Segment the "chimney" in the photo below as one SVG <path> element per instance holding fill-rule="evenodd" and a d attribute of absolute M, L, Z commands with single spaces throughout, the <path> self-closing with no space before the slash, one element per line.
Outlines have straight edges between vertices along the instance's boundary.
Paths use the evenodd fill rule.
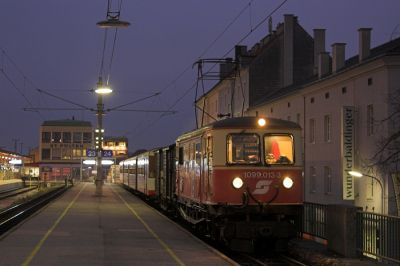
<path fill-rule="evenodd" d="M 361 28 L 357 31 L 359 31 L 359 62 L 361 62 L 365 60 L 370 54 L 371 36 L 371 32 L 372 28 Z"/>
<path fill-rule="evenodd" d="M 319 59 L 319 55 L 321 52 L 325 52 L 325 29 L 315 29 L 313 30 L 314 34 L 314 74 L 317 74 L 318 72 Z"/>
<path fill-rule="evenodd" d="M 284 16 L 284 42 L 283 65 L 283 87 L 289 86 L 289 85 L 293 84 L 293 65 L 294 43 L 294 25 L 295 17 L 291 14 L 287 14 L 285 15 Z"/>
<path fill-rule="evenodd" d="M 318 57 L 319 58 L 318 69 L 318 78 L 320 78 L 328 74 L 329 72 L 329 53 L 327 52 L 321 52 Z"/>
<path fill-rule="evenodd" d="M 345 61 L 345 43 L 335 43 L 333 44 L 332 45 L 332 72 L 335 73 L 344 67 Z"/>
<path fill-rule="evenodd" d="M 241 57 L 247 55 L 247 46 L 241 45 L 236 45 L 235 48 L 235 60 L 236 62 L 240 62 L 241 61 Z"/>

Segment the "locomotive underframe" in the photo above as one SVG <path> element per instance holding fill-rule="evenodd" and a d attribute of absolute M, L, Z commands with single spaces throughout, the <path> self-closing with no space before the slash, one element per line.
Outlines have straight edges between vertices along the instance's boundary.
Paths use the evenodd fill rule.
<path fill-rule="evenodd" d="M 215 240 L 222 242 L 233 250 L 250 252 L 254 250 L 256 242 L 261 241 L 267 241 L 272 244 L 276 242 L 285 243 L 289 239 L 295 237 L 297 233 L 296 226 L 296 222 L 300 213 L 301 205 L 269 205 L 265 206 L 255 205 L 249 205 L 244 208 L 240 206 L 220 205 L 207 205 L 190 202 L 179 202 L 179 213 L 185 220 L 194 226 L 200 231 L 208 235 Z"/>

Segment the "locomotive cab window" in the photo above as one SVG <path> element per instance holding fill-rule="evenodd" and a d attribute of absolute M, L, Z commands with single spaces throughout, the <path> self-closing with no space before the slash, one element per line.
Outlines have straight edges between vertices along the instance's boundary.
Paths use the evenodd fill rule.
<path fill-rule="evenodd" d="M 270 134 L 264 136 L 265 163 L 269 164 L 294 164 L 294 151 L 293 136 L 289 135 L 274 135 Z"/>
<path fill-rule="evenodd" d="M 227 136 L 227 162 L 230 164 L 256 164 L 260 163 L 260 140 L 258 134 L 232 134 Z"/>

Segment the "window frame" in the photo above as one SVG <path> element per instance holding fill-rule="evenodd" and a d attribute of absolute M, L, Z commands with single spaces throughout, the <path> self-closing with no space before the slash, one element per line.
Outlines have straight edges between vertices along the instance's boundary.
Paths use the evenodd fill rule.
<path fill-rule="evenodd" d="M 258 133 L 252 132 L 247 132 L 245 133 L 230 133 L 226 135 L 226 164 L 229 165 L 258 165 L 262 164 L 262 160 L 261 155 L 262 157 L 261 146 L 261 141 L 260 136 Z M 228 141 L 230 136 L 234 136 L 235 135 L 250 135 L 257 136 L 258 138 L 258 162 L 251 163 L 249 162 L 242 163 L 240 162 L 229 162 L 229 143 Z"/>
<path fill-rule="evenodd" d="M 266 165 L 271 166 L 279 165 L 280 166 L 294 165 L 296 161 L 295 154 L 295 139 L 292 133 L 265 133 L 262 140 L 263 142 L 263 148 L 264 152 L 263 161 Z M 266 162 L 266 152 L 265 141 L 264 141 L 266 136 L 287 136 L 291 138 L 292 140 L 292 159 L 293 157 L 292 163 L 276 163 L 270 164 Z"/>

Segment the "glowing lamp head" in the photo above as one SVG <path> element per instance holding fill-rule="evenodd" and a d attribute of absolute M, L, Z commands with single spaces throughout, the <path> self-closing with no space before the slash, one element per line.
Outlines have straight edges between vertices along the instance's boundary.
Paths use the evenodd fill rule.
<path fill-rule="evenodd" d="M 348 171 L 349 174 L 354 177 L 362 177 L 363 175 L 363 174 L 357 171 Z"/>
<path fill-rule="evenodd" d="M 292 179 L 289 177 L 285 177 L 283 181 L 283 186 L 288 189 L 292 188 L 294 183 Z"/>
<path fill-rule="evenodd" d="M 235 177 L 232 182 L 233 187 L 236 189 L 240 189 L 243 185 L 244 184 L 243 180 L 239 177 Z"/>
<path fill-rule="evenodd" d="M 266 120 L 263 118 L 259 118 L 257 122 L 260 127 L 262 127 L 266 125 Z"/>
<path fill-rule="evenodd" d="M 98 94 L 105 95 L 103 94 L 108 94 L 112 93 L 113 90 L 109 87 L 103 86 L 99 87 L 98 86 L 95 90 L 96 93 Z"/>

